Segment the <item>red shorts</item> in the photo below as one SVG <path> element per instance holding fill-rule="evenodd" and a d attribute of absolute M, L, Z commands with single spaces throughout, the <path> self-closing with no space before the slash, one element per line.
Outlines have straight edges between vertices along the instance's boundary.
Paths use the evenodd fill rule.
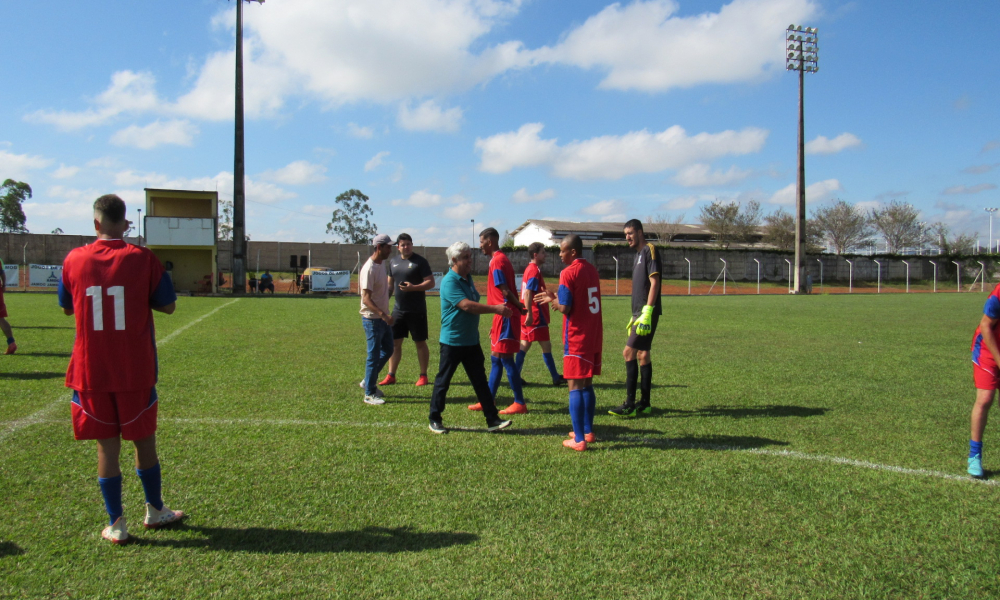
<path fill-rule="evenodd" d="M 491 347 L 491 351 L 502 354 L 512 354 L 520 351 L 520 316 L 515 316 L 512 318 L 504 318 L 499 315 L 494 315 L 490 333 Z"/>
<path fill-rule="evenodd" d="M 74 391 L 72 401 L 72 415 L 74 434 L 76 440 L 103 439 L 121 436 L 124 440 L 133 441 L 143 439 L 156 432 L 157 426 L 157 396 L 155 388 L 139 392 L 110 392 Z"/>
<path fill-rule="evenodd" d="M 993 390 L 1000 389 L 1000 370 L 991 362 L 983 361 L 983 366 L 973 363 L 973 372 L 975 388 L 985 390 Z"/>
<path fill-rule="evenodd" d="M 4 300 L 3 294 L 3 290 L 0 288 L 0 318 L 6 318 L 8 315 Z"/>
<path fill-rule="evenodd" d="M 589 353 L 587 354 L 577 355 L 569 354 L 564 356 L 563 361 L 563 377 L 568 380 L 583 379 L 590 378 L 601 374 L 601 353 Z"/>
<path fill-rule="evenodd" d="M 521 340 L 529 342 L 546 342 L 550 341 L 550 335 L 548 325 L 526 327 L 522 322 L 521 331 Z"/>

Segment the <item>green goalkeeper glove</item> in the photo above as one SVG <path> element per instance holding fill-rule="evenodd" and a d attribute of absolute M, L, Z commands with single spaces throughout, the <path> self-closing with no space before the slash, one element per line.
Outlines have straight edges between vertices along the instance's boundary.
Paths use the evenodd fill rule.
<path fill-rule="evenodd" d="M 626 335 L 631 335 L 632 331 L 632 327 L 635 319 L 630 317 L 630 319 L 627 325 L 626 330 Z"/>
<path fill-rule="evenodd" d="M 648 305 L 643 307 L 642 311 L 639 317 L 636 321 L 636 333 L 641 336 L 648 335 L 652 332 L 652 322 L 651 324 L 654 308 Z"/>

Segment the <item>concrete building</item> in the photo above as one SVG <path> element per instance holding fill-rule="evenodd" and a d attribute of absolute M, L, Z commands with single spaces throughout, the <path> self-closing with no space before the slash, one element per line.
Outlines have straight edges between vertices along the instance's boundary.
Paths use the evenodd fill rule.
<path fill-rule="evenodd" d="M 177 292 L 217 293 L 217 230 L 218 192 L 156 189 L 145 188 L 146 202 L 143 230 L 146 245 L 160 260 L 170 273 Z"/>

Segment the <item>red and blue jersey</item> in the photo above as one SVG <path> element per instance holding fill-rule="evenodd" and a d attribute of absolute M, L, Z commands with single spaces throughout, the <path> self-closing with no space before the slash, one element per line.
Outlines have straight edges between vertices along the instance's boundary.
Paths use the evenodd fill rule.
<path fill-rule="evenodd" d="M 996 364 L 993 357 L 988 348 L 984 344 L 980 327 L 976 328 L 972 344 L 972 362 L 980 366 L 993 366 Z M 1000 319 L 1000 284 L 998 284 L 988 296 L 983 309 L 984 314 L 992 319 Z M 1000 320 L 993 329 L 994 336 L 1000 336 Z"/>
<path fill-rule="evenodd" d="M 151 307 L 167 306 L 177 300 L 169 278 L 156 256 L 149 250 L 117 240 L 98 239 L 93 243 L 72 250 L 65 259 L 59 289 L 59 305 L 65 308 L 72 308 L 76 318 L 76 334 L 66 378 L 66 386 L 78 391 L 113 392 L 139 391 L 154 387 L 157 377 L 157 363 L 154 326 Z"/>
<path fill-rule="evenodd" d="M 533 262 L 529 262 L 522 276 L 522 299 L 524 290 L 530 290 L 536 295 L 542 292 L 546 291 L 546 286 L 538 265 Z M 547 327 L 550 321 L 549 308 L 547 303 L 539 304 L 534 302 L 527 308 L 532 312 L 533 327 Z M 526 316 L 522 317 L 522 325 Z"/>
<path fill-rule="evenodd" d="M 565 314 L 563 332 L 564 354 L 583 355 L 602 352 L 603 340 L 603 325 L 599 275 L 595 267 L 582 258 L 578 258 L 561 272 L 558 293 L 558 304 L 570 307 L 569 314 Z"/>
<path fill-rule="evenodd" d="M 516 294 L 515 280 L 515 276 L 512 264 L 503 252 L 499 251 L 494 252 L 489 265 L 487 292 L 487 305 L 507 304 L 507 299 L 497 286 L 506 285 L 508 289 Z M 511 307 L 515 312 L 519 312 L 516 306 Z"/>

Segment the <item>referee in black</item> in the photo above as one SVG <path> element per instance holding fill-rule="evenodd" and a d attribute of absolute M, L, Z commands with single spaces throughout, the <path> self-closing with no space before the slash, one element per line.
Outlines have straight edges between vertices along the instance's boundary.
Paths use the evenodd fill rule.
<path fill-rule="evenodd" d="M 415 385 L 422 386 L 429 384 L 427 376 L 429 357 L 427 342 L 428 334 L 428 325 L 425 292 L 434 286 L 434 279 L 429 262 L 423 257 L 413 252 L 413 238 L 407 233 L 400 233 L 396 241 L 398 255 L 388 260 L 387 271 L 390 294 L 396 297 L 392 315 L 394 320 L 393 326 L 394 350 L 388 364 L 388 374 L 378 385 L 391 385 L 396 383 L 395 377 L 401 358 L 403 340 L 410 335 L 415 343 L 420 369 L 420 376 Z"/>
<path fill-rule="evenodd" d="M 650 398 L 652 383 L 651 347 L 661 312 L 661 295 L 662 263 L 658 252 L 653 244 L 646 241 L 642 224 L 637 218 L 626 222 L 623 227 L 626 240 L 631 248 L 636 251 L 633 265 L 632 282 L 632 316 L 627 327 L 627 339 L 623 354 L 626 366 L 626 399 L 621 406 L 610 410 L 610 414 L 628 418 L 638 415 L 651 413 Z M 641 376 L 641 399 L 636 403 L 636 388 Z"/>

